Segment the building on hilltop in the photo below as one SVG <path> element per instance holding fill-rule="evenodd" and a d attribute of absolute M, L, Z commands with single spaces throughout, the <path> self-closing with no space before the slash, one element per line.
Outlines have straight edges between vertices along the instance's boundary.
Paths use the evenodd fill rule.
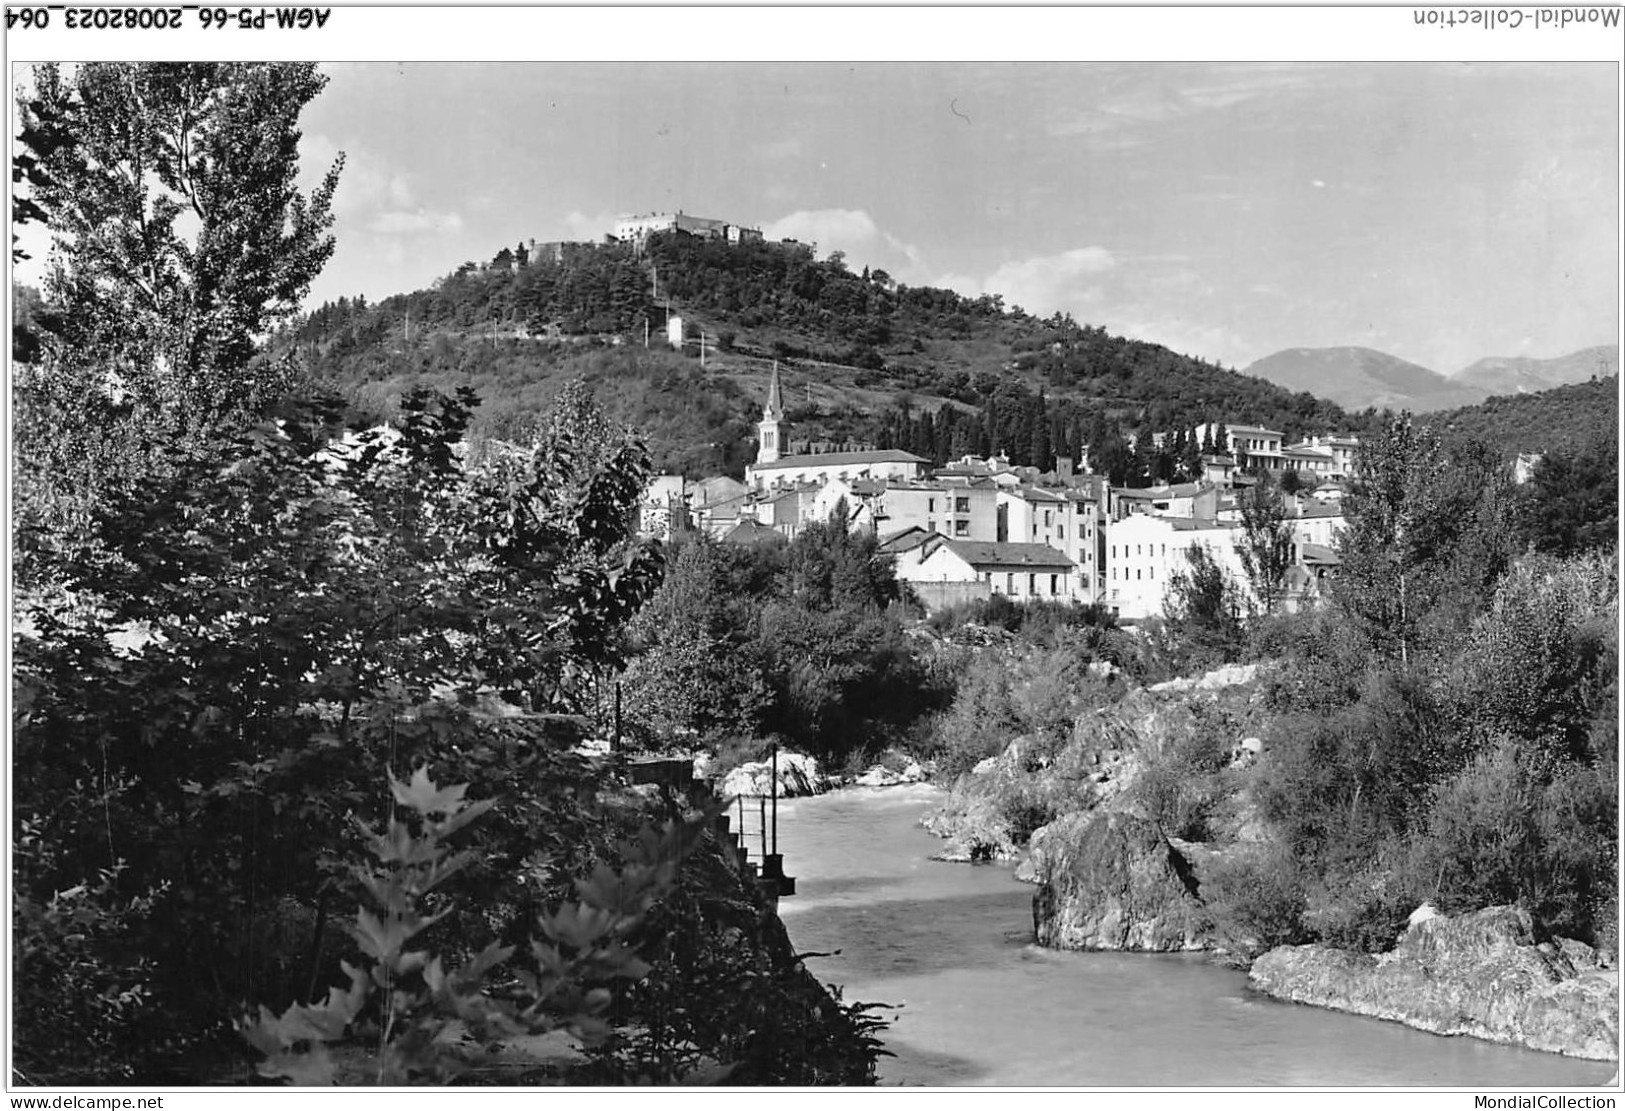
<path fill-rule="evenodd" d="M 612 234 L 615 239 L 640 245 L 654 232 L 676 231 L 702 238 L 721 240 L 735 245 L 747 241 L 763 241 L 762 230 L 721 220 L 688 215 L 679 210 L 675 213 L 654 213 L 622 217 L 616 221 Z"/>

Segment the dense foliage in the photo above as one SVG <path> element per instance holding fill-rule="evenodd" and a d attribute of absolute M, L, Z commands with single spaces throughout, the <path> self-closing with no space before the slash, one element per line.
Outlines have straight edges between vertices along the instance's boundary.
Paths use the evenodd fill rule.
<path fill-rule="evenodd" d="M 1418 417 L 1442 436 L 1459 436 L 1493 445 L 1502 458 L 1510 459 L 1520 453 L 1545 453 L 1565 449 L 1573 451 L 1588 443 L 1614 443 L 1618 440 L 1619 377 L 1610 376 L 1525 394 L 1494 396 L 1480 404 Z"/>
<path fill-rule="evenodd" d="M 1301 930 L 1325 940 L 1376 950 L 1389 945 L 1405 915 L 1424 900 L 1450 912 L 1506 901 L 1528 906 L 1541 930 L 1613 945 L 1617 892 L 1615 851 L 1617 740 L 1617 557 L 1612 546 L 1561 561 L 1517 550 L 1510 525 L 1515 501 L 1504 472 L 1485 448 L 1441 441 L 1401 420 L 1372 444 L 1348 505 L 1350 527 L 1331 609 L 1271 625 L 1263 651 L 1282 662 L 1268 696 L 1278 718 L 1270 732 L 1259 803 L 1279 834 L 1277 866 L 1255 886 L 1261 897 L 1302 902 Z"/>
<path fill-rule="evenodd" d="M 739 546 L 696 536 L 685 539 L 671 557 L 670 574 L 631 628 L 638 654 L 627 672 L 625 691 L 629 717 L 649 738 L 683 736 L 712 746 L 736 739 L 776 734 L 806 752 L 837 761 L 857 751 L 883 748 L 904 739 L 917 719 L 936 705 L 946 693 L 926 677 L 904 633 L 898 582 L 871 534 L 850 532 L 836 515 L 807 526 L 787 545 Z"/>
<path fill-rule="evenodd" d="M 252 1005 L 266 1008 L 242 1025 L 266 1075 L 304 1081 L 347 1078 L 319 1046 L 374 1047 L 363 1075 L 387 1083 L 453 1080 L 470 1060 L 442 1036 L 464 1030 L 472 1047 L 561 1028 L 582 1044 L 613 1045 L 614 1028 L 648 1029 L 652 1016 L 624 989 L 654 973 L 659 938 L 703 948 L 718 938 L 708 921 L 675 915 L 663 925 L 695 937 L 638 934 L 660 900 L 709 897 L 686 888 L 678 865 L 699 853 L 705 811 L 658 831 L 656 808 L 581 743 L 610 729 L 606 682 L 625 662 L 627 625 L 660 581 L 661 550 L 633 534 L 637 501 L 650 475 L 647 449 L 597 414 L 581 387 L 565 388 L 517 445 L 470 441 L 473 396 L 411 389 L 394 401 L 389 427 L 349 427 L 342 399 L 287 388 L 297 373 L 260 374 L 255 334 L 300 295 L 332 244 L 324 231 L 331 176 L 313 201 L 290 192 L 298 110 L 321 86 L 306 66 L 81 66 L 70 84 L 36 70 L 30 199 L 37 217 L 76 234 L 53 255 L 53 293 L 102 291 L 81 319 L 66 323 L 42 308 L 16 410 L 17 556 L 13 691 L 13 1074 L 21 1083 L 192 1083 L 242 1077 L 234 1020 Z M 797 1040 L 752 1043 L 749 1076 L 802 1083 L 872 1081 L 875 1021 L 861 1005 L 838 1006 L 813 979 L 789 977 L 773 988 L 772 1003 Z M 730 994 L 683 993 L 679 1004 L 726 1036 L 747 971 L 797 969 L 794 951 L 782 943 L 714 947 Z M 605 1078 L 673 1082 L 690 1074 L 611 1057 Z M 155 198 L 119 186 L 119 166 L 147 167 L 168 192 Z M 171 194 L 195 199 L 199 239 L 182 241 Z M 127 264 L 163 281 L 157 300 Z M 754 906 L 756 896 L 733 876 L 731 897 Z M 75 206 L 94 201 L 100 221 L 93 230 Z"/>

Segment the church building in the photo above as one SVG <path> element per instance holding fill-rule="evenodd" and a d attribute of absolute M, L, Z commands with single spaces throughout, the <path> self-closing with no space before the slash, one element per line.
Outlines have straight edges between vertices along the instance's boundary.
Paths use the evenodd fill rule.
<path fill-rule="evenodd" d="M 758 452 L 756 462 L 746 467 L 746 485 L 755 490 L 812 483 L 820 485 L 833 479 L 849 482 L 859 479 L 886 481 L 903 481 L 919 478 L 929 463 L 923 458 L 902 450 L 839 451 L 802 455 L 784 455 L 787 433 L 778 366 L 775 361 L 762 418 L 758 425 Z"/>

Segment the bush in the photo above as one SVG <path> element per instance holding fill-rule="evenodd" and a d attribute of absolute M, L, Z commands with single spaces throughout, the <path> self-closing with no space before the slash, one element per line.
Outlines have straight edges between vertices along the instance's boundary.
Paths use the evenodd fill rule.
<path fill-rule="evenodd" d="M 1160 751 L 1148 760 L 1133 788 L 1136 798 L 1143 804 L 1146 816 L 1168 835 L 1191 841 L 1207 841 L 1213 836 L 1212 819 L 1232 792 L 1225 776 L 1235 724 L 1203 703 L 1193 703 L 1191 725 L 1159 738 Z"/>
<path fill-rule="evenodd" d="M 1218 858 L 1204 873 L 1200 894 L 1213 920 L 1215 936 L 1223 948 L 1247 960 L 1279 945 L 1298 944 L 1311 940 L 1302 920 L 1307 907 L 1304 872 L 1289 850 L 1279 845 L 1271 845 L 1248 851 L 1239 848 Z"/>
<path fill-rule="evenodd" d="M 1011 696 L 1009 670 L 1005 661 L 992 654 L 981 654 L 974 657 L 955 694 L 951 706 L 935 719 L 935 751 L 940 775 L 950 780 L 968 771 L 981 761 L 1002 751 L 1021 728 Z"/>
<path fill-rule="evenodd" d="M 1415 869 L 1420 880 L 1432 883 L 1432 897 L 1442 910 L 1452 913 L 1514 902 L 1528 908 L 1541 930 L 1595 942 L 1603 927 L 1601 916 L 1615 893 L 1613 841 L 1618 809 L 1614 779 L 1584 765 L 1567 765 L 1549 780 L 1543 778 L 1539 756 L 1504 737 L 1436 790 Z"/>
<path fill-rule="evenodd" d="M 1406 882 L 1409 872 L 1392 848 L 1373 851 L 1368 844 L 1363 863 L 1330 869 L 1318 880 L 1309 881 L 1302 921 L 1308 935 L 1321 944 L 1368 953 L 1389 951 L 1405 927 L 1409 916 L 1426 897 Z"/>
<path fill-rule="evenodd" d="M 157 1039 L 148 1023 L 152 990 L 152 963 L 140 954 L 139 930 L 161 889 L 151 889 L 139 896 L 122 896 L 117 889 L 122 862 L 89 883 L 79 883 L 40 902 L 19 890 L 13 912 L 13 954 L 14 1076 L 26 1085 L 125 1082 L 138 1076 Z M 19 858 L 41 846 L 25 821 L 17 846 Z"/>

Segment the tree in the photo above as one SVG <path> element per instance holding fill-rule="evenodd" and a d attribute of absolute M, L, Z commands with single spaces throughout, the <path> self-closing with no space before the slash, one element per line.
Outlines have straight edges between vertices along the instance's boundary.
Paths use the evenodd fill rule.
<path fill-rule="evenodd" d="M 474 710 L 493 696 L 551 713 L 591 711 L 593 676 L 618 663 L 619 629 L 653 588 L 659 553 L 626 537 L 627 521 L 649 473 L 645 456 L 629 443 L 597 465 L 562 426 L 538 449 L 466 465 L 456 448 L 468 425 L 467 400 L 408 396 L 393 434 L 369 433 L 334 444 L 334 403 L 303 404 L 209 446 L 176 433 L 166 445 L 173 462 L 101 497 L 93 521 L 101 549 L 63 552 L 53 577 L 97 606 L 65 616 L 53 599 L 24 598 L 19 608 L 30 631 L 16 645 L 15 810 L 40 849 L 16 870 L 18 889 L 39 904 L 103 872 L 119 876 L 123 904 L 138 896 L 146 909 L 103 952 L 142 952 L 153 1012 L 144 1053 L 162 1053 L 166 1037 L 195 1038 L 246 997 L 289 1003 L 331 968 L 328 909 L 344 879 L 347 816 L 382 820 L 377 784 L 394 768 L 425 762 L 463 774 L 478 795 L 511 801 L 489 832 L 487 864 L 464 877 L 489 895 L 459 926 L 489 936 L 544 892 L 516 896 L 510 879 L 535 852 L 564 863 L 590 853 L 587 768 L 545 717 L 482 719 Z"/>
<path fill-rule="evenodd" d="M 288 368 L 252 365 L 257 337 L 292 313 L 333 250 L 331 206 L 343 156 L 308 197 L 298 189 L 298 115 L 327 82 L 310 63 L 88 63 L 66 76 L 53 64 L 34 67 L 32 95 L 20 99 L 24 157 L 32 159 L 28 194 L 56 234 L 46 296 L 62 312 L 63 326 L 48 345 L 57 377 L 71 369 L 79 389 L 115 395 L 136 406 L 185 423 L 207 423 L 234 410 L 251 409 L 278 394 Z"/>
<path fill-rule="evenodd" d="M 1464 630 L 1489 599 L 1490 592 L 1514 554 L 1509 475 L 1495 454 L 1477 440 L 1458 439 L 1447 443 L 1403 413 L 1362 445 L 1358 470 L 1345 504 L 1348 523 L 1344 533 L 1342 562 L 1335 591 L 1339 603 L 1379 649 L 1406 663 L 1419 644 Z"/>
<path fill-rule="evenodd" d="M 1236 549 L 1254 596 L 1266 614 L 1272 614 L 1284 590 L 1286 573 L 1292 566 L 1295 542 L 1294 529 L 1287 517 L 1285 502 L 1280 490 L 1262 478 L 1239 498 L 1243 535 Z"/>
<path fill-rule="evenodd" d="M 1167 626 L 1179 649 L 1198 667 L 1228 661 L 1236 655 L 1244 639 L 1240 617 L 1240 601 L 1236 587 L 1205 546 L 1193 544 L 1185 552 L 1189 568 L 1177 571 L 1171 576 L 1164 604 Z"/>
<path fill-rule="evenodd" d="M 637 654 L 628 672 L 625 689 L 627 714 L 663 739 L 690 730 L 706 743 L 756 734 L 767 699 L 760 648 L 755 639 L 756 614 L 748 599 L 731 588 L 736 552 L 741 562 L 750 557 L 749 552 L 717 543 L 702 535 L 683 543 L 669 559 L 663 583 L 630 627 Z"/>
<path fill-rule="evenodd" d="M 1523 530 L 1536 550 L 1565 555 L 1612 547 L 1618 540 L 1618 446 L 1611 436 L 1596 436 L 1572 448 L 1561 447 L 1545 454 L 1535 467 L 1529 482 L 1520 491 Z"/>

